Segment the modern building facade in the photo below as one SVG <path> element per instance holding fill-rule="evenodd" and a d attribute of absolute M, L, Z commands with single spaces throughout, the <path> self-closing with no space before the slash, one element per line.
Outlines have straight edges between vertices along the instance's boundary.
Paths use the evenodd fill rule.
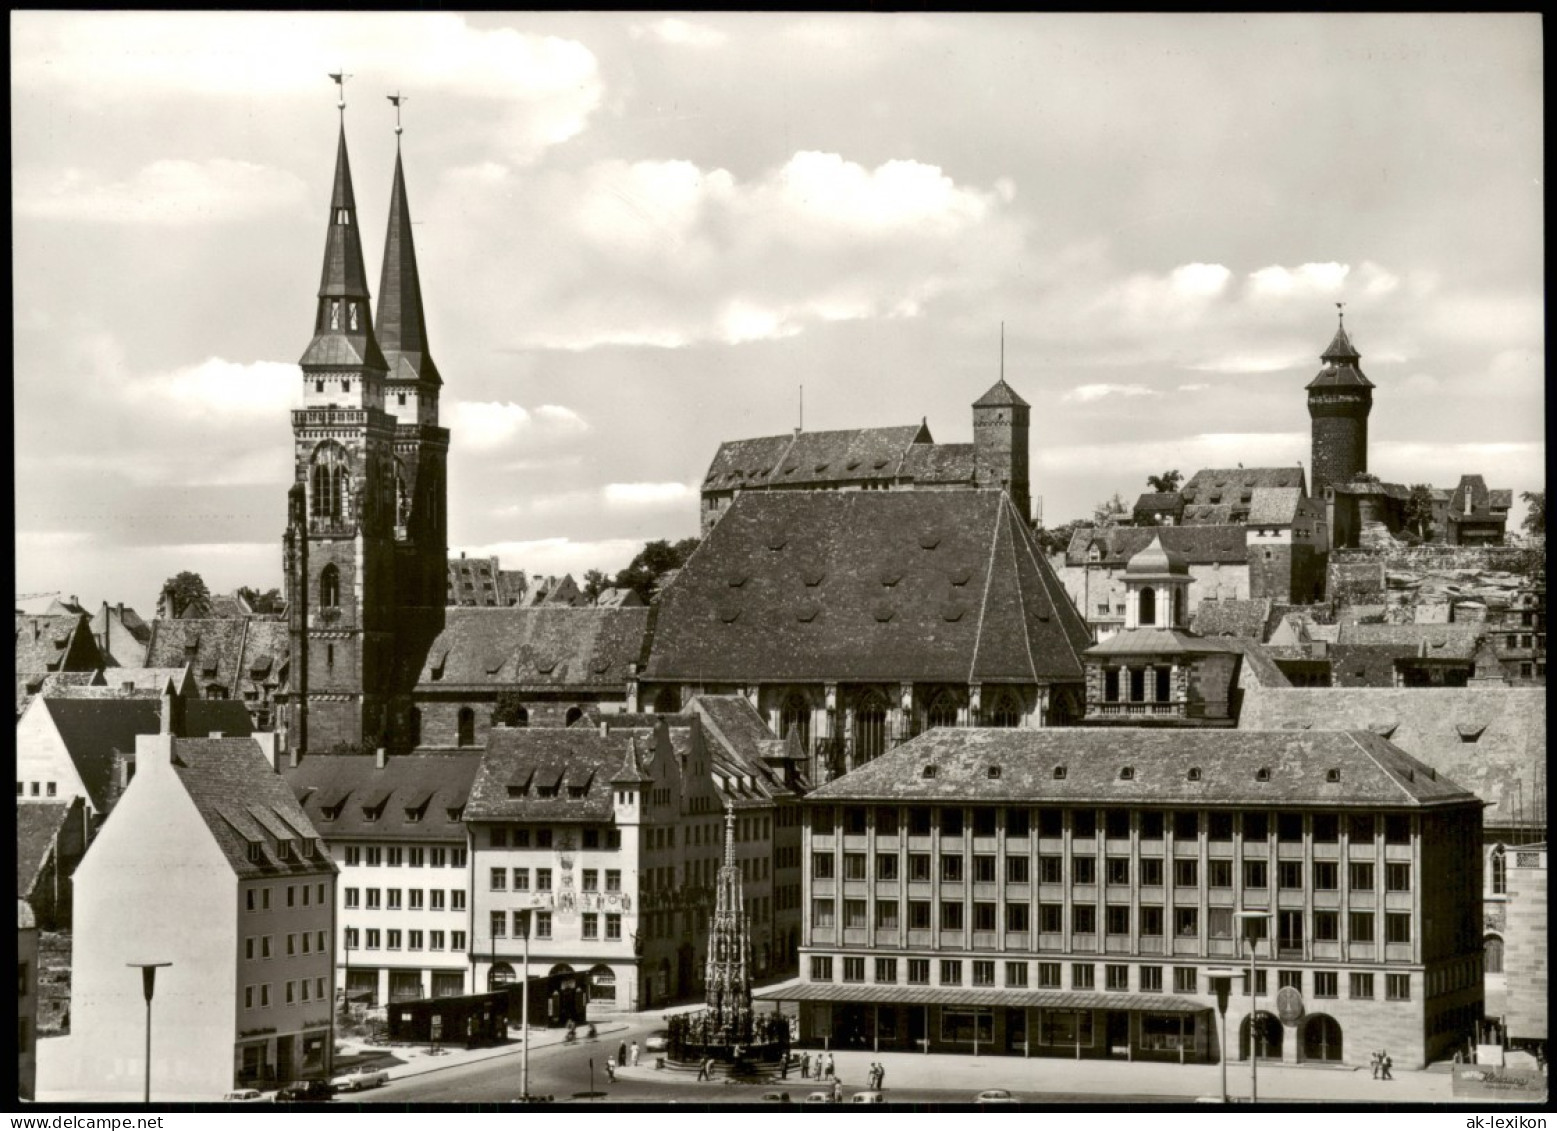
<path fill-rule="evenodd" d="M 799 982 L 757 996 L 800 1002 L 801 1040 L 833 1046 L 1043 1055 L 1215 1060 L 1219 1052 L 1209 968 L 1246 965 L 1234 914 L 1267 910 L 1272 917 L 1259 951 L 1264 983 L 1255 1034 L 1275 1060 L 1366 1063 L 1371 1048 L 1388 1047 L 1397 1064 L 1417 1068 L 1462 1040 L 1481 1016 L 1480 881 L 1474 847 L 1481 836 L 1477 798 L 1371 733 L 1234 733 L 1218 731 L 942 729 L 929 733 L 813 793 L 808 800 L 806 923 Z M 1248 998 L 1233 997 L 1227 1024 L 1246 1057 L 1251 1025 Z M 1290 1002 L 1276 1015 L 1275 996 L 1291 987 Z"/>
<path fill-rule="evenodd" d="M 396 756 L 310 755 L 284 771 L 298 804 L 320 832 L 340 875 L 336 913 L 336 987 L 355 1004 L 382 1005 L 389 1002 L 472 993 L 469 957 L 470 910 L 469 897 L 470 870 L 464 812 L 480 752 Z"/>

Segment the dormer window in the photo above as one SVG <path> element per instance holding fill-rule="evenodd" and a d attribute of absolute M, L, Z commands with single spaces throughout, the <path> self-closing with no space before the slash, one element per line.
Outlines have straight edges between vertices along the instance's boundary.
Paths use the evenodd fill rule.
<path fill-rule="evenodd" d="M 587 795 L 588 789 L 588 785 L 570 785 L 568 788 L 568 797 L 575 799 L 583 798 Z"/>
<path fill-rule="evenodd" d="M 507 786 L 507 796 L 510 798 L 522 798 L 528 794 L 528 785 L 519 785 L 511 784 Z"/>
<path fill-rule="evenodd" d="M 937 777 L 938 769 L 935 765 L 931 764 L 923 766 L 922 778 L 927 779 L 933 779 Z"/>
<path fill-rule="evenodd" d="M 247 858 L 250 863 L 262 863 L 264 859 L 263 847 L 260 841 L 250 840 L 247 844 Z"/>
<path fill-rule="evenodd" d="M 537 788 L 537 796 L 540 798 L 556 798 L 558 794 L 558 787 L 554 785 L 550 786 L 541 786 Z"/>
<path fill-rule="evenodd" d="M 1187 780 L 1191 782 L 1198 782 L 1202 780 L 1202 770 L 1198 767 L 1191 767 L 1187 773 Z"/>
<path fill-rule="evenodd" d="M 1001 780 L 1002 770 L 1001 766 L 992 766 L 987 767 L 986 774 L 987 778 L 994 780 Z"/>
<path fill-rule="evenodd" d="M 1326 771 L 1326 782 L 1333 783 L 1338 783 L 1341 779 L 1341 772 L 1339 768 L 1331 768 Z"/>
<path fill-rule="evenodd" d="M 276 843 L 276 854 L 279 861 L 286 862 L 290 861 L 293 857 L 293 845 L 290 840 L 278 839 Z"/>
<path fill-rule="evenodd" d="M 1065 780 L 1067 773 L 1067 767 L 1063 765 L 1054 766 L 1053 773 L 1053 780 Z"/>
<path fill-rule="evenodd" d="M 1125 766 L 1120 769 L 1119 774 L 1119 779 L 1123 781 L 1129 781 L 1134 780 L 1135 774 L 1134 768 L 1130 766 Z"/>
<path fill-rule="evenodd" d="M 447 808 L 446 813 L 447 819 L 452 823 L 458 823 L 462 820 L 463 812 L 463 806 Z"/>
<path fill-rule="evenodd" d="M 309 859 L 315 858 L 319 853 L 319 841 L 314 838 L 310 838 L 303 841 L 301 845 L 301 853 L 304 858 Z"/>
<path fill-rule="evenodd" d="M 1268 782 L 1270 779 L 1270 768 L 1262 767 L 1256 770 L 1255 779 L 1258 782 Z"/>

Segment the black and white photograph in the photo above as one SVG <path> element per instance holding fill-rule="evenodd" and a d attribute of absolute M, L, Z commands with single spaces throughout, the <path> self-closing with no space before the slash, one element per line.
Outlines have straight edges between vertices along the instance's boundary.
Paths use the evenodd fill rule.
<path fill-rule="evenodd" d="M 167 1113 L 164 1129 L 246 1114 L 705 1112 L 781 1106 L 1172 1111 L 1333 1108 L 1403 1127 L 1413 1106 L 1517 1115 L 1547 1101 L 1544 22 L 1538 13 L 371 12 L 40 10 L 10 12 L 18 919 L 18 1108 L 54 1113 Z"/>

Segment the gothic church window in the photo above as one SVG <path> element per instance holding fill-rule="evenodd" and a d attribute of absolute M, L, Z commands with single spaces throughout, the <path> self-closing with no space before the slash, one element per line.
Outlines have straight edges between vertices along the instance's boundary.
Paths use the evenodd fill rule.
<path fill-rule="evenodd" d="M 943 690 L 933 700 L 928 712 L 926 721 L 929 728 L 957 726 L 958 721 L 959 705 L 956 697 L 951 691 Z"/>
<path fill-rule="evenodd" d="M 1008 690 L 1002 690 L 995 695 L 991 708 L 987 712 L 987 725 L 995 727 L 1010 728 L 1017 727 L 1020 723 L 1022 712 L 1014 694 Z"/>
<path fill-rule="evenodd" d="M 780 737 L 787 739 L 791 731 L 795 731 L 803 749 L 809 749 L 809 736 L 811 717 L 810 705 L 804 696 L 797 692 L 789 695 L 784 702 L 781 712 L 780 725 Z"/>
<path fill-rule="evenodd" d="M 358 320 L 358 304 L 354 303 L 349 303 L 348 308 L 349 329 L 355 331 L 359 329 Z"/>
<path fill-rule="evenodd" d="M 337 331 L 340 327 L 340 304 L 339 300 L 331 299 L 329 309 L 329 328 Z"/>
<path fill-rule="evenodd" d="M 862 764 L 875 759 L 885 752 L 886 706 L 880 696 L 873 692 L 864 697 L 856 711 L 854 732 L 856 764 Z"/>
<path fill-rule="evenodd" d="M 310 475 L 311 513 L 315 518 L 340 519 L 347 509 L 348 477 L 347 456 L 339 444 L 325 443 L 316 450 Z"/>

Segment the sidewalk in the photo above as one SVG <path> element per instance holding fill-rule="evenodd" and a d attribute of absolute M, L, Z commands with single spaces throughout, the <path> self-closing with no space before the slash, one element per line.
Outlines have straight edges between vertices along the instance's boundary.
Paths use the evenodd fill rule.
<path fill-rule="evenodd" d="M 1220 1066 L 1053 1058 L 975 1057 L 963 1055 L 846 1051 L 833 1053 L 836 1070 L 848 1094 L 866 1088 L 868 1066 L 875 1061 L 885 1068 L 884 1088 L 890 1098 L 893 1087 L 961 1092 L 969 1099 L 980 1090 L 1004 1087 L 1020 1097 L 1038 1093 L 1163 1096 L 1188 1100 L 1221 1095 Z M 1397 1071 L 1392 1081 L 1375 1081 L 1367 1071 L 1333 1067 L 1295 1067 L 1260 1062 L 1258 1073 L 1260 1101 L 1375 1103 L 1453 1102 L 1452 1083 L 1447 1073 Z M 801 1079 L 793 1066 L 787 1080 L 764 1081 L 762 1089 L 806 1092 L 830 1088 L 831 1081 Z M 1251 1069 L 1246 1061 L 1228 1063 L 1228 1093 L 1235 1100 L 1248 1099 Z M 639 1081 L 671 1080 L 684 1086 L 690 1078 L 680 1074 L 672 1076 L 649 1065 L 617 1070 L 617 1078 Z M 732 1086 L 721 1079 L 707 1084 L 711 1089 Z"/>

